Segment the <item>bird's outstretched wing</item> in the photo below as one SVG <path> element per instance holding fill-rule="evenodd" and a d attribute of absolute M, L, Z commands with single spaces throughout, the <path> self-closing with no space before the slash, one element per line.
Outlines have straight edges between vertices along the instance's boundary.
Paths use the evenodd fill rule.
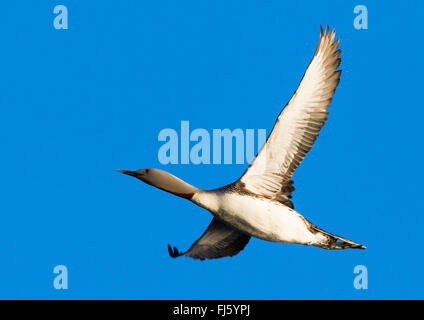
<path fill-rule="evenodd" d="M 229 256 L 233 256 L 240 252 L 246 246 L 250 239 L 250 236 L 244 234 L 226 225 L 215 218 L 213 218 L 209 226 L 202 236 L 185 252 L 180 253 L 177 248 L 173 248 L 168 244 L 169 255 L 172 257 L 184 256 L 202 260 L 218 258 Z"/>
<path fill-rule="evenodd" d="M 279 201 L 288 206 L 294 207 L 290 200 L 293 189 L 291 178 L 296 169 L 311 148 L 328 116 L 327 110 L 339 81 L 341 70 L 337 70 L 341 60 L 340 57 L 339 40 L 335 41 L 335 30 L 330 34 L 328 25 L 324 33 L 321 27 L 320 39 L 315 53 L 295 93 L 280 114 L 265 144 L 249 167 L 238 181 L 248 191 Z"/>

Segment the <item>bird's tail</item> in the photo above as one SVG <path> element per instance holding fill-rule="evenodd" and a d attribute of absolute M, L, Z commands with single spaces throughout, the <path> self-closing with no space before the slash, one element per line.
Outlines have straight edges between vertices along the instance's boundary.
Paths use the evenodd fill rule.
<path fill-rule="evenodd" d="M 335 235 L 323 230 L 320 228 L 312 224 L 311 226 L 314 230 L 323 234 L 327 236 L 328 240 L 328 242 L 319 246 L 323 248 L 331 250 L 336 249 L 346 249 L 350 248 L 355 249 L 366 249 L 366 247 L 358 243 L 352 241 L 348 239 Z"/>

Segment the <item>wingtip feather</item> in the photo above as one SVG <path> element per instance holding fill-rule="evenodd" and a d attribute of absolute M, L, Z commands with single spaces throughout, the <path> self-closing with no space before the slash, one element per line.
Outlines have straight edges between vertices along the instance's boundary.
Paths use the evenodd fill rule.
<path fill-rule="evenodd" d="M 176 258 L 180 256 L 181 256 L 181 254 L 176 247 L 172 247 L 169 243 L 168 245 L 168 252 L 170 256 L 170 257 L 175 258 Z"/>

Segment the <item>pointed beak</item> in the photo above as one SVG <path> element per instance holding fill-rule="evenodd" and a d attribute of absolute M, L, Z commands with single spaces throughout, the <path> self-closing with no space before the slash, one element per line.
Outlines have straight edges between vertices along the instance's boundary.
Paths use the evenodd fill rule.
<path fill-rule="evenodd" d="M 137 177 L 137 173 L 135 171 L 125 170 L 115 170 L 117 171 L 124 174 L 135 177 Z"/>

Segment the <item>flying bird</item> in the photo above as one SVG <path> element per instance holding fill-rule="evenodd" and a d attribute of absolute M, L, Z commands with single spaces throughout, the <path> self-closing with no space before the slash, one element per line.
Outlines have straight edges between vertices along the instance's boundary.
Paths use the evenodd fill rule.
<path fill-rule="evenodd" d="M 315 246 L 327 249 L 345 249 L 349 248 L 366 249 L 363 245 L 330 233 L 318 227 L 294 210 L 294 206 L 291 200 L 291 194 L 294 190 L 292 176 L 298 166 L 311 148 L 328 116 L 328 108 L 339 82 L 341 72 L 338 68 L 341 61 L 340 57 L 339 40 L 335 40 L 335 30 L 330 32 L 328 25 L 324 33 L 321 26 L 319 42 L 315 53 L 295 93 L 279 115 L 273 128 L 266 142 L 245 172 L 236 182 L 218 189 L 210 190 L 199 189 L 164 171 L 157 169 L 141 169 L 136 171 L 122 170 L 117 171 L 131 176 L 160 189 L 189 200 L 212 213 L 213 219 L 205 232 L 186 252 L 180 252 L 177 248 L 167 245 L 171 257 L 184 256 L 202 260 L 233 256 L 243 250 L 252 236 L 267 241 L 282 243 L 291 243 Z"/>

